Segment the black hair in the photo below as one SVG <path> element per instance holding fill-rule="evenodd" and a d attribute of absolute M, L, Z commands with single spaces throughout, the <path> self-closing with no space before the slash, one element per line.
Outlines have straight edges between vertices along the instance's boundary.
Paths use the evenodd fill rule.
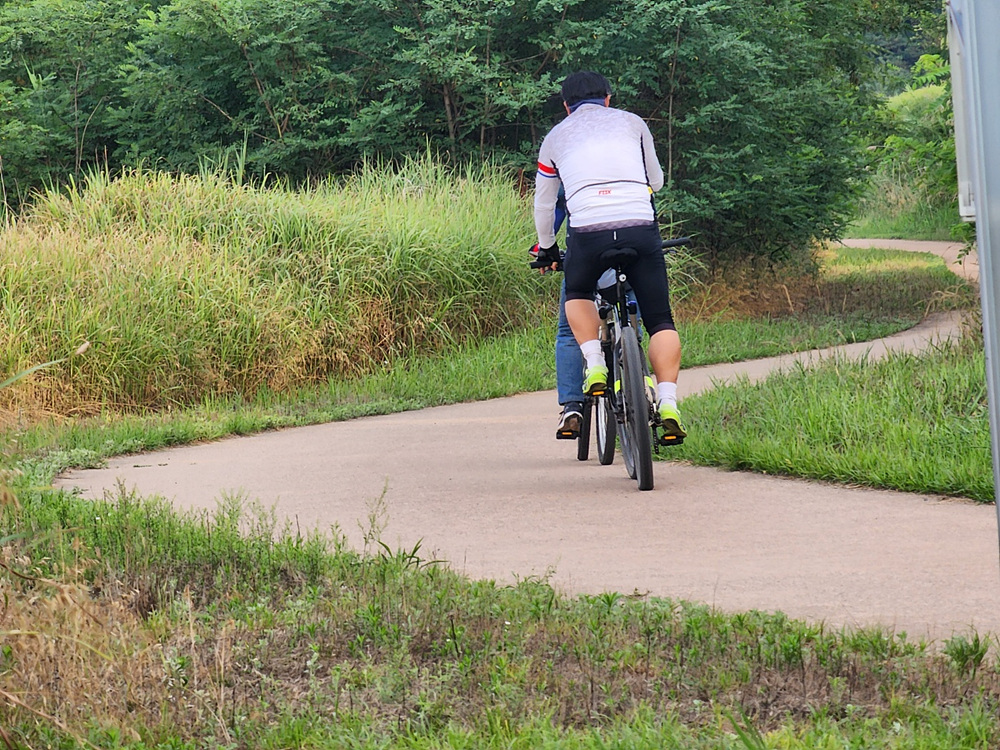
<path fill-rule="evenodd" d="M 601 74 L 591 71 L 579 71 L 571 74 L 564 80 L 561 87 L 562 99 L 567 105 L 572 106 L 578 102 L 590 99 L 603 99 L 612 93 L 608 80 Z"/>

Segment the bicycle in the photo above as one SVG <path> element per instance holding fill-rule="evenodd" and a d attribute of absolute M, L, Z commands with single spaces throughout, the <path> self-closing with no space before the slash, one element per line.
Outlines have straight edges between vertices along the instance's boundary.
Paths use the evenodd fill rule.
<path fill-rule="evenodd" d="M 603 396 L 584 395 L 581 424 L 577 437 L 577 458 L 581 461 L 589 460 L 590 436 L 595 409 L 598 417 L 596 429 L 599 462 L 604 466 L 613 463 L 616 441 L 616 419 L 609 399 Z M 535 245 L 530 252 L 536 259 L 529 264 L 532 269 L 547 269 L 550 263 L 537 260 L 537 246 Z M 605 341 L 603 345 L 606 362 L 612 362 L 612 350 L 610 342 Z M 555 270 L 562 271 L 561 259 Z"/>
<path fill-rule="evenodd" d="M 615 415 L 609 398 L 605 395 L 593 396 L 584 396 L 580 431 L 577 437 L 577 458 L 581 461 L 589 461 L 591 429 L 595 431 L 598 461 L 603 465 L 610 465 L 614 459 L 617 432 Z M 611 361 L 610 353 L 606 350 L 606 361 Z"/>
<path fill-rule="evenodd" d="M 598 460 L 601 465 L 609 465 L 613 463 L 616 449 L 617 427 L 617 420 L 611 396 L 606 393 L 599 395 L 584 395 L 581 426 L 578 438 L 577 460 L 584 461 L 589 460 L 591 430 L 594 429 Z M 613 344 L 608 335 L 606 322 L 602 322 L 601 340 L 606 362 L 613 363 Z M 598 293 L 597 302 L 599 309 L 608 304 Z"/>
<path fill-rule="evenodd" d="M 656 409 L 656 396 L 646 357 L 640 342 L 636 303 L 627 292 L 629 288 L 623 266 L 636 257 L 636 250 L 629 248 L 609 250 L 601 258 L 615 269 L 615 286 L 603 290 L 598 299 L 599 314 L 602 321 L 601 340 L 612 381 L 608 391 L 586 398 L 578 446 L 578 460 L 588 460 L 591 428 L 595 427 L 599 461 L 603 466 L 613 463 L 616 435 L 620 438 L 622 454 L 628 476 L 636 481 L 640 490 L 653 490 L 652 455 L 662 443 L 659 435 L 660 419 Z M 683 237 L 664 241 L 664 250 L 689 244 L 692 238 Z"/>

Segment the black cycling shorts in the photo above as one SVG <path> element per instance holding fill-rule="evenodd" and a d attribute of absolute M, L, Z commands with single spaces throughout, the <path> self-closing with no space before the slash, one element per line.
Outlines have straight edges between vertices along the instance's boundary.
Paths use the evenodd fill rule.
<path fill-rule="evenodd" d="M 610 230 L 586 231 L 575 230 L 568 233 L 564 268 L 566 288 L 566 299 L 594 299 L 597 282 L 609 265 L 601 260 L 602 253 L 613 248 L 634 248 L 638 254 L 636 258 L 628 262 L 623 268 L 634 291 L 644 326 L 650 335 L 662 330 L 676 330 L 669 301 L 669 294 L 665 263 L 662 252 L 662 241 L 657 224 L 651 224 Z"/>

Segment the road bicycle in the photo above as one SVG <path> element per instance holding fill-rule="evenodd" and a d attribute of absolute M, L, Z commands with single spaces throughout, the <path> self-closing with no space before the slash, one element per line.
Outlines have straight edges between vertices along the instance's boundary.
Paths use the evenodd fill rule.
<path fill-rule="evenodd" d="M 653 490 L 652 453 L 659 450 L 661 423 L 656 407 L 656 395 L 646 356 L 641 343 L 641 331 L 637 324 L 637 305 L 630 292 L 627 275 L 624 269 L 638 254 L 631 248 L 608 250 L 601 258 L 615 269 L 615 284 L 600 291 L 597 302 L 602 325 L 600 337 L 611 376 L 608 389 L 602 394 L 587 397 L 584 404 L 578 447 L 578 460 L 588 460 L 591 430 L 595 432 L 598 457 L 601 464 L 610 465 L 614 459 L 616 435 L 620 439 L 622 457 L 629 477 L 636 480 L 640 490 Z M 663 241 L 664 250 L 690 244 L 689 236 Z"/>

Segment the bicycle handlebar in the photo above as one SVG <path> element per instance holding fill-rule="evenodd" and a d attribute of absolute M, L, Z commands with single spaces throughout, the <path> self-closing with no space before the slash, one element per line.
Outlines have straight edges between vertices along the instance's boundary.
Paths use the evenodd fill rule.
<path fill-rule="evenodd" d="M 547 268 L 551 267 L 552 263 L 544 261 L 536 260 L 529 263 L 529 268 L 536 269 Z M 561 270 L 561 261 L 558 265 L 556 270 Z"/>
<path fill-rule="evenodd" d="M 667 239 L 663 241 L 663 252 L 665 253 L 670 249 L 687 245 L 691 243 L 693 238 L 689 236 Z M 540 260 L 535 260 L 529 263 L 529 267 L 533 269 L 540 269 L 549 268 L 553 263 Z M 562 261 L 560 260 L 555 270 L 562 271 Z"/>
<path fill-rule="evenodd" d="M 675 238 L 663 241 L 663 248 L 668 249 L 682 246 L 690 244 L 693 240 L 689 235 L 684 237 Z"/>

